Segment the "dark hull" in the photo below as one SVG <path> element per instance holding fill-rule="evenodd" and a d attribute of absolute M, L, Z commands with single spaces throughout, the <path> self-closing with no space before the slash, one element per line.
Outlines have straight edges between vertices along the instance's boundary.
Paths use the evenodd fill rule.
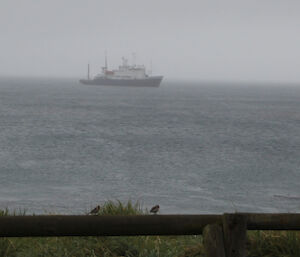
<path fill-rule="evenodd" d="M 143 87 L 159 87 L 160 84 L 163 78 L 162 76 L 152 76 L 154 77 L 150 77 L 143 79 L 113 79 L 101 78 L 97 78 L 90 80 L 80 79 L 80 83 L 87 85 L 92 85 L 111 86 L 124 86 Z"/>

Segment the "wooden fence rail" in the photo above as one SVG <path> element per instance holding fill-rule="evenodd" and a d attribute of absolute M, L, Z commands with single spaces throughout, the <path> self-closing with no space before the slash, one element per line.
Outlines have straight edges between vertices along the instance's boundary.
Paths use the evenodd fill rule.
<path fill-rule="evenodd" d="M 0 217 L 0 237 L 23 237 L 46 236 L 124 236 L 147 235 L 182 235 L 201 234 L 204 227 L 208 224 L 217 222 L 221 222 L 221 215 L 141 215 L 119 216 L 76 216 L 54 215 L 48 216 L 12 216 Z"/>
<path fill-rule="evenodd" d="M 235 214 L 211 215 L 140 215 L 120 216 L 54 215 L 28 216 L 4 216 L 0 217 L 0 237 L 22 237 L 67 236 L 127 236 L 150 235 L 192 235 L 203 234 L 204 241 L 204 245 L 208 257 L 245 257 L 246 234 L 246 230 L 300 230 L 300 214 L 265 214 L 243 213 L 233 213 Z"/>
<path fill-rule="evenodd" d="M 98 216 L 76 215 L 42 215 L 40 216 L 4 216 L 0 217 L 0 237 L 24 237 L 47 236 L 123 236 L 146 235 L 192 235 L 201 234 L 206 225 L 215 223 L 222 224 L 222 219 L 224 215 L 141 215 L 119 216 Z M 227 215 L 241 215 L 247 219 L 247 230 L 300 230 L 300 214 L 259 214 L 237 213 L 235 214 L 224 214 Z"/>

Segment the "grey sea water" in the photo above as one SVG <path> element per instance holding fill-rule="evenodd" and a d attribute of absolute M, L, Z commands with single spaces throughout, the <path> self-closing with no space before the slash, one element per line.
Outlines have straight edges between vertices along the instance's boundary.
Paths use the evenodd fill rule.
<path fill-rule="evenodd" d="M 0 79 L 0 208 L 8 208 L 12 210 L 26 209 L 30 213 L 83 213 L 91 208 L 108 200 L 139 200 L 145 208 L 160 203 L 162 213 L 215 213 L 235 211 L 280 212 L 300 212 L 300 87 L 288 85 L 212 84 L 192 82 L 172 82 L 164 81 L 160 88 L 131 88 L 84 86 L 74 80 L 44 79 Z"/>

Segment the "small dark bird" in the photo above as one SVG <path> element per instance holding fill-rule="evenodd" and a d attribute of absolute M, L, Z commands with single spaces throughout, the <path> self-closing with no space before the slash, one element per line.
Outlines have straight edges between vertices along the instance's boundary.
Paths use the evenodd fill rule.
<path fill-rule="evenodd" d="M 97 206 L 89 212 L 91 213 L 89 214 L 93 215 L 98 214 L 98 213 L 100 210 L 100 205 Z"/>
<path fill-rule="evenodd" d="M 157 213 L 159 210 L 160 206 L 158 205 L 156 205 L 151 208 L 150 213 L 157 214 Z"/>

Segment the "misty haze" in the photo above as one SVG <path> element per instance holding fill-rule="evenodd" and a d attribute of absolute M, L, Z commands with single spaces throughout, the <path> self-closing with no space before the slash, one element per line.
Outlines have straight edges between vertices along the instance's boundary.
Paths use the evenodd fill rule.
<path fill-rule="evenodd" d="M 15 1 L 1 0 L 0 8 L 0 217 L 19 211 L 28 214 L 54 214 L 91 216 L 107 214 L 147 214 L 158 220 L 168 214 L 218 214 L 239 212 L 278 213 L 297 213 L 300 209 L 300 35 L 300 2 L 275 0 L 255 1 L 169 1 L 145 1 L 129 0 L 123 1 L 69 0 L 35 1 L 31 0 Z M 148 243 L 149 254 L 137 255 L 140 250 L 105 254 L 105 243 L 96 251 L 77 256 L 196 256 L 188 253 L 184 255 L 162 249 L 167 241 L 150 238 Z M 11 252 L 18 248 L 16 242 L 0 238 L 0 257 L 2 244 Z M 189 237 L 185 243 L 196 244 L 197 237 Z M 56 256 L 75 256 L 63 251 Z M 65 249 L 67 242 L 59 248 L 56 241 L 54 249 Z M 6 256 L 16 256 L 9 252 Z"/>
<path fill-rule="evenodd" d="M 300 3 L 296 1 L 269 0 L 265 1 L 169 1 L 138 1 L 134 0 L 126 1 L 84 1 L 58 0 L 38 2 L 31 0 L 22 1 L 17 4 L 12 1 L 2 0 L 0 11 L 1 46 L 0 51 L 0 76 L 67 77 L 81 77 L 86 74 L 86 64 L 90 61 L 92 70 L 96 75 L 103 65 L 105 49 L 108 51 L 110 67 L 118 66 L 122 56 L 129 58 L 134 51 L 137 62 L 149 66 L 153 61 L 153 72 L 164 76 L 169 79 L 191 79 L 221 81 L 245 81 L 292 82 L 299 83 L 300 79 L 299 69 L 300 63 L 300 35 L 299 31 L 300 21 Z"/>

